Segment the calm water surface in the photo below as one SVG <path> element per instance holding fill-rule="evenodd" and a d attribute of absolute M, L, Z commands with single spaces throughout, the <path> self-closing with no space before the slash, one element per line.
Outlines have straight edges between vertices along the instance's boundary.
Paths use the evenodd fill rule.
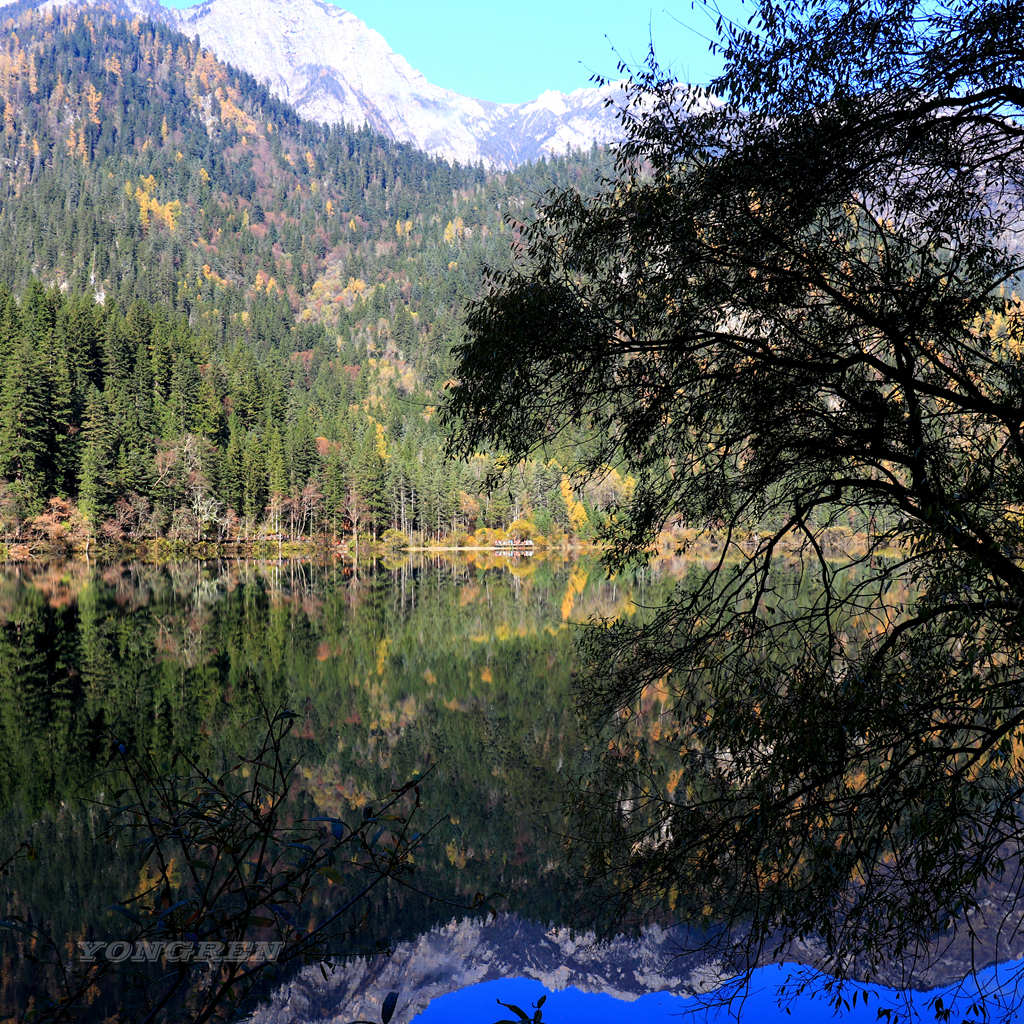
<path fill-rule="evenodd" d="M 0 576 L 0 801 L 5 849 L 28 838 L 34 858 L 19 861 L 0 883 L 7 913 L 30 916 L 70 950 L 78 939 L 118 935 L 110 907 L 140 886 L 139 853 L 130 843 L 100 840 L 103 815 L 92 802 L 104 795 L 102 767 L 111 760 L 113 743 L 148 752 L 169 765 L 181 751 L 214 768 L 259 740 L 259 706 L 285 704 L 299 714 L 288 753 L 301 757 L 302 807 L 311 815 L 352 816 L 403 781 L 431 767 L 420 820 L 438 825 L 417 859 L 416 888 L 449 901 L 444 904 L 405 888 L 382 896 L 365 930 L 365 948 L 413 936 L 453 916 L 479 894 L 494 895 L 493 905 L 539 920 L 560 921 L 568 911 L 558 826 L 564 788 L 584 769 L 589 757 L 575 716 L 572 682 L 574 623 L 599 615 L 627 615 L 669 584 L 649 572 L 609 581 L 594 563 L 479 557 L 474 560 L 418 558 L 354 570 L 341 564 L 185 563 L 167 566 L 70 564 L 5 570 Z M 20 1012 L 44 982 L 24 937 L 7 932 L 2 937 L 6 961 L 0 1018 Z"/>
<path fill-rule="evenodd" d="M 414 888 L 395 887 L 376 896 L 356 942 L 334 951 L 343 955 L 412 939 L 463 913 L 483 893 L 494 908 L 534 921 L 570 924 L 577 887 L 563 857 L 564 801 L 592 760 L 576 715 L 572 677 L 576 626 L 593 616 L 629 616 L 664 597 L 682 566 L 607 579 L 596 562 L 478 556 L 412 557 L 355 569 L 345 564 L 194 562 L 165 566 L 65 564 L 0 571 L 0 863 L 24 839 L 33 848 L 0 878 L 3 913 L 31 919 L 71 956 L 79 939 L 120 935 L 111 906 L 138 891 L 144 877 L 138 849 L 130 842 L 103 838 L 105 770 L 120 742 L 169 766 L 183 752 L 213 770 L 259 742 L 261 706 L 288 706 L 299 715 L 286 752 L 300 760 L 298 801 L 302 814 L 350 819 L 408 778 L 429 769 L 419 821 L 436 826 L 418 854 Z M 18 1018 L 47 985 L 48 975 L 35 958 L 40 951 L 25 935 L 0 927 L 0 1019 Z M 131 1021 L 130 992 L 113 991 L 94 1019 L 115 1008 Z M 312 914 L 330 907 L 330 893 Z"/>

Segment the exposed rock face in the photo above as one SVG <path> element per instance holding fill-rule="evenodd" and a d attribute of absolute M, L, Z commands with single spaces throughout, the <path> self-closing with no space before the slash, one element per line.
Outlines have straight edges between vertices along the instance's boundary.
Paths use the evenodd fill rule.
<path fill-rule="evenodd" d="M 637 939 L 624 937 L 599 945 L 592 935 L 573 935 L 565 928 L 548 929 L 506 914 L 492 921 L 472 920 L 454 922 L 399 945 L 392 956 L 340 964 L 325 980 L 317 966 L 304 969 L 293 981 L 279 989 L 269 1003 L 250 1018 L 250 1024 L 342 1024 L 354 1019 L 379 1020 L 381 1004 L 389 991 L 400 992 L 394 1024 L 407 1024 L 435 998 L 475 984 L 503 978 L 524 977 L 538 980 L 552 991 L 568 987 L 630 1000 L 649 993 L 669 991 L 685 996 L 715 988 L 722 981 L 714 963 L 696 955 L 681 956 L 672 934 L 654 926 Z"/>
<path fill-rule="evenodd" d="M 409 142 L 431 154 L 462 162 L 510 166 L 543 156 L 614 139 L 618 123 L 603 101 L 618 92 L 617 88 L 579 90 L 568 95 L 548 92 L 532 103 L 517 105 L 479 101 L 434 85 L 389 47 L 384 38 L 350 13 L 322 0 L 212 0 L 176 15 L 183 32 L 196 35 L 220 57 L 263 80 L 276 95 L 294 105 L 303 117 L 329 123 L 366 124 L 399 141 Z"/>
<path fill-rule="evenodd" d="M 151 0 L 48 0 L 43 6 L 98 4 L 125 15 L 137 14 L 164 22 L 199 40 L 221 59 L 252 74 L 306 119 L 357 126 L 366 125 L 398 141 L 408 142 L 430 154 L 454 161 L 505 168 L 543 157 L 612 141 L 621 135 L 617 116 L 605 101 L 619 97 L 619 87 L 585 88 L 567 94 L 547 92 L 528 104 L 503 104 L 473 99 L 434 85 L 389 47 L 384 38 L 351 13 L 323 0 L 212 0 L 178 12 Z"/>

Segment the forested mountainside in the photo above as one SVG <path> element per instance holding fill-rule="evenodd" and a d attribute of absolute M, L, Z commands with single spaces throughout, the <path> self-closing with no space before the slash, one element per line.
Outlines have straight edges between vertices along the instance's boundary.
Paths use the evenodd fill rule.
<path fill-rule="evenodd" d="M 555 462 L 524 466 L 519 487 L 489 495 L 483 484 L 493 461 L 484 454 L 467 466 L 444 463 L 434 410 L 447 376 L 463 303 L 479 292 L 483 265 L 505 266 L 514 234 L 503 214 L 526 216 L 533 199 L 554 184 L 588 186 L 608 160 L 601 152 L 549 161 L 502 175 L 450 165 L 371 133 L 307 124 L 248 76 L 219 62 L 196 42 L 159 24 L 94 10 L 22 11 L 4 21 L 0 58 L 0 286 L 0 367 L 0 475 L 5 539 L 30 542 L 72 535 L 200 541 L 396 530 L 427 538 L 525 520 L 542 531 L 586 533 L 604 505 L 629 485 L 616 474 L 576 495 Z"/>

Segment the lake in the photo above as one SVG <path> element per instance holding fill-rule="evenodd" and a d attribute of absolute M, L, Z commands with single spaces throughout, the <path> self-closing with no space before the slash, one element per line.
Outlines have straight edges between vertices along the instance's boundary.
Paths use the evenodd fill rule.
<path fill-rule="evenodd" d="M 55 955 L 74 965 L 79 941 L 113 940 L 125 933 L 124 916 L 110 909 L 144 887 L 147 871 L 138 843 L 104 828 L 118 758 L 142 754 L 169 769 L 185 754 L 204 770 L 216 771 L 260 741 L 262 709 L 285 706 L 296 714 L 286 753 L 299 760 L 295 815 L 355 821 L 406 780 L 423 776 L 417 827 L 428 833 L 416 849 L 412 881 L 373 892 L 360 919 L 329 938 L 336 957 L 394 947 L 393 961 L 347 959 L 318 989 L 305 973 L 278 1003 L 294 1015 L 299 995 L 311 1021 L 320 1010 L 372 1012 L 391 988 L 402 989 L 402 1022 L 455 989 L 526 975 L 555 989 L 575 985 L 632 1000 L 660 990 L 701 991 L 721 981 L 700 959 L 672 961 L 678 935 L 658 926 L 609 950 L 569 930 L 586 895 L 564 858 L 565 804 L 594 757 L 576 714 L 572 676 L 577 625 L 593 616 L 634 615 L 672 587 L 675 571 L 648 569 L 609 581 L 594 560 L 501 557 L 481 552 L 468 556 L 413 555 L 356 569 L 342 562 L 192 562 L 167 565 L 69 563 L 5 569 L 0 576 L 0 794 L 4 823 L 0 863 L 24 845 L 0 882 L 8 918 L 32 927 L 0 929 L 4 960 L 0 1018 L 16 1017 L 58 983 Z M 83 1020 L 118 1012 L 129 1021 L 141 993 L 127 970 L 93 993 Z M 310 894 L 310 918 L 331 909 L 338 893 Z"/>
<path fill-rule="evenodd" d="M 415 889 L 392 890 L 376 909 L 358 949 L 369 950 L 420 934 L 488 895 L 488 907 L 538 920 L 563 921 L 568 900 L 556 823 L 564 789 L 585 767 L 587 752 L 576 720 L 571 686 L 574 623 L 595 614 L 622 614 L 668 583 L 644 574 L 609 582 L 593 563 L 480 555 L 471 558 L 411 558 L 355 570 L 341 563 L 183 563 L 166 566 L 63 564 L 6 570 L 0 577 L 0 785 L 7 847 L 28 838 L 33 858 L 19 860 L 4 879 L 7 915 L 29 915 L 60 943 L 118 932 L 108 907 L 139 889 L 139 855 L 126 839 L 101 839 L 102 812 L 92 801 L 103 798 L 115 742 L 169 765 L 183 751 L 211 768 L 258 741 L 261 705 L 285 705 L 298 713 L 288 752 L 301 759 L 299 770 L 306 810 L 312 815 L 357 815 L 394 786 L 430 768 L 418 820 L 435 827 L 417 858 Z M 39 992 L 45 972 L 29 962 L 24 936 L 6 934 L 10 963 L 1 1018 Z"/>

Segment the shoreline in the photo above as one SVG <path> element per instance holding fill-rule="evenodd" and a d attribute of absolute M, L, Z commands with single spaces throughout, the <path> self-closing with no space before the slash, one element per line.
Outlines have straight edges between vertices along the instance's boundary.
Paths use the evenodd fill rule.
<path fill-rule="evenodd" d="M 533 546 L 434 544 L 385 544 L 369 541 L 355 546 L 350 542 L 298 540 L 287 541 L 179 542 L 157 539 L 132 543 L 108 543 L 80 545 L 37 545 L 21 542 L 0 543 L 0 564 L 13 565 L 59 559 L 93 561 L 115 561 L 127 558 L 156 563 L 184 559 L 214 560 L 219 559 L 279 560 L 289 558 L 331 557 L 359 561 L 361 556 L 377 559 L 404 554 L 445 553 L 481 553 L 507 558 L 544 556 L 550 554 L 579 554 L 605 551 L 605 547 L 593 542 L 577 540 L 548 545 L 540 544 Z"/>

